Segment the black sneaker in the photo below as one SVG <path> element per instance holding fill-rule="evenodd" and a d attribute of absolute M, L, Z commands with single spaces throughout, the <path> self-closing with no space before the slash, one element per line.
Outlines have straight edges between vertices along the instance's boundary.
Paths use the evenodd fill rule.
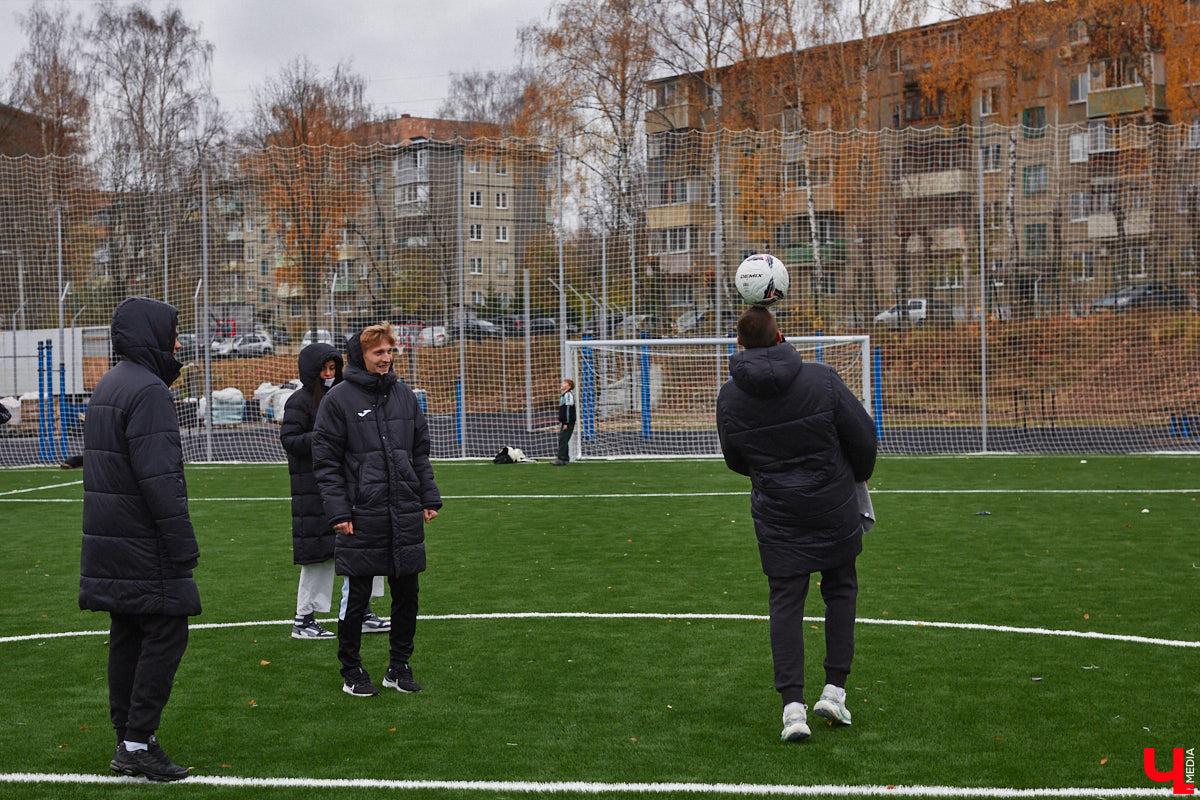
<path fill-rule="evenodd" d="M 379 690 L 371 681 L 367 672 L 360 667 L 356 673 L 349 676 L 344 676 L 343 692 L 353 696 L 364 697 L 374 696 L 379 694 Z"/>
<path fill-rule="evenodd" d="M 129 776 L 143 776 L 153 782 L 170 782 L 188 778 L 189 770 L 173 763 L 156 741 L 152 741 L 147 750 L 128 751 L 123 742 L 119 745 L 110 764 L 110 768 L 115 772 Z"/>
<path fill-rule="evenodd" d="M 403 693 L 411 693 L 420 692 L 423 688 L 414 680 L 412 671 L 407 662 L 398 667 L 388 666 L 383 683 L 385 688 L 393 688 Z"/>

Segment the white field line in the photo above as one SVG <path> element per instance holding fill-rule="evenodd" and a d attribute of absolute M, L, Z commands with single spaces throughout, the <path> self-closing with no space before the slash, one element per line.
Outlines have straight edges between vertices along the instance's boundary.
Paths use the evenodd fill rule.
<path fill-rule="evenodd" d="M 82 484 L 82 480 L 69 482 L 54 484 L 0 492 L 0 497 L 37 491 L 64 487 L 78 485 Z"/>
<path fill-rule="evenodd" d="M 1041 798 L 1163 797 L 1167 790 L 1153 787 L 1123 788 L 1092 788 L 1080 787 L 1017 789 L 998 787 L 979 787 L 879 785 L 798 785 L 723 783 L 656 783 L 550 782 L 278 778 L 191 775 L 183 785 L 201 785 L 237 788 L 284 788 L 414 790 L 504 792 L 539 794 L 599 794 L 603 793 L 708 794 L 754 796 L 925 797 L 996 798 Z M 139 779 L 88 774 L 18 773 L 0 773 L 0 783 L 49 783 L 123 786 L 147 783 Z"/>
<path fill-rule="evenodd" d="M 895 619 L 857 618 L 859 624 L 965 630 L 1088 639 L 1187 648 L 1200 648 L 1200 641 L 1169 639 L 1097 632 L 968 623 Z M 676 614 L 648 612 L 607 613 L 587 612 L 502 612 L 498 613 L 419 615 L 418 619 L 428 621 L 454 621 L 520 619 L 616 619 L 755 621 L 768 621 L 768 615 L 705 613 L 682 613 Z M 0 637 L 0 644 L 15 642 L 86 636 L 105 636 L 109 630 L 85 630 Z M 196 623 L 189 626 L 191 630 L 278 626 L 291 625 L 294 621 L 290 619 L 249 621 L 222 623 Z M 806 616 L 805 622 L 824 623 L 824 617 Z M 328 618 L 319 622 L 337 622 L 336 618 Z"/>
<path fill-rule="evenodd" d="M 1125 494 L 1200 494 L 1200 488 L 1158 489 L 1065 489 L 871 489 L 872 495 L 900 494 L 957 495 L 1002 494 L 1032 495 Z M 646 492 L 624 493 L 538 494 L 491 494 L 443 495 L 442 500 L 516 500 L 539 499 L 611 499 L 749 496 L 749 491 L 722 491 L 718 492 Z M 9 498 L 5 495 L 73 485 L 77 483 L 53 486 L 37 487 L 0 493 L 0 503 L 81 503 L 83 498 Z M 279 496 L 275 497 L 190 497 L 188 503 L 209 502 L 281 502 L 290 501 L 291 497 Z"/>

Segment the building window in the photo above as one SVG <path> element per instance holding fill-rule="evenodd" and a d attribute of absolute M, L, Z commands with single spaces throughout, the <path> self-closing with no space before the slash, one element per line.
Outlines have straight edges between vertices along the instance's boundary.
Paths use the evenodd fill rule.
<path fill-rule="evenodd" d="M 508 273 L 509 265 L 509 259 L 506 257 L 501 257 L 496 260 L 495 274 L 500 275 L 504 275 Z"/>
<path fill-rule="evenodd" d="M 415 164 L 418 169 L 425 168 L 427 165 L 427 160 L 428 152 L 424 150 L 420 150 L 415 155 Z"/>
<path fill-rule="evenodd" d="M 1069 135 L 1069 163 L 1084 163 L 1088 161 L 1089 140 L 1087 132 L 1078 132 Z"/>
<path fill-rule="evenodd" d="M 1087 22 L 1083 20 L 1078 20 L 1070 25 L 1068 29 L 1068 41 L 1072 44 L 1080 44 L 1089 41 Z"/>
<path fill-rule="evenodd" d="M 260 243 L 267 243 L 267 230 L 264 228 L 260 230 L 260 235 L 259 239 Z"/>
<path fill-rule="evenodd" d="M 507 164 L 504 160 L 497 159 L 495 163 L 495 174 L 503 176 L 503 175 L 507 175 Z"/>
<path fill-rule="evenodd" d="M 469 207 L 479 208 L 482 207 L 482 191 L 476 190 L 471 190 L 469 193 Z"/>
<path fill-rule="evenodd" d="M 501 291 L 499 294 L 500 307 L 507 310 L 511 304 L 511 293 L 507 291 Z"/>
<path fill-rule="evenodd" d="M 980 103 L 980 116 L 984 117 L 993 115 L 997 113 L 997 104 L 996 106 L 997 95 L 995 87 L 985 87 L 981 90 Z"/>
<path fill-rule="evenodd" d="M 509 242 L 509 229 L 507 225 L 496 225 L 496 235 L 495 240 L 498 242 Z"/>
<path fill-rule="evenodd" d="M 719 250 L 719 240 L 718 231 L 714 230 L 709 232 L 708 237 L 709 246 L 708 251 L 710 255 L 717 255 Z"/>
<path fill-rule="evenodd" d="M 428 184 L 422 183 L 399 184 L 394 190 L 395 205 L 400 205 L 424 202 L 428 197 Z"/>
<path fill-rule="evenodd" d="M 692 287 L 687 285 L 677 285 L 668 286 L 667 297 L 668 306 L 694 306 L 694 296 Z"/>
<path fill-rule="evenodd" d="M 483 237 L 482 230 L 482 224 L 473 223 L 468 226 L 469 234 L 469 239 L 472 241 L 482 241 Z"/>
<path fill-rule="evenodd" d="M 1200 120 L 1191 122 L 1187 129 L 1187 147 L 1193 149 L 1200 149 Z"/>
<path fill-rule="evenodd" d="M 481 165 L 481 161 L 478 159 L 472 159 L 468 164 L 468 172 L 473 173 L 480 173 L 482 168 Z"/>
<path fill-rule="evenodd" d="M 904 55 L 902 47 L 896 47 L 893 52 L 893 57 L 892 62 L 893 68 L 893 72 L 899 72 L 903 70 L 904 64 Z"/>
<path fill-rule="evenodd" d="M 1089 251 L 1074 253 L 1073 260 L 1075 267 L 1075 274 L 1074 279 L 1078 281 L 1089 281 L 1094 280 L 1095 272 L 1094 254 Z"/>
<path fill-rule="evenodd" d="M 1089 74 L 1087 71 L 1070 76 L 1070 92 L 1069 103 L 1073 104 L 1086 102 L 1089 91 Z"/>
<path fill-rule="evenodd" d="M 1069 220 L 1072 222 L 1086 221 L 1089 215 L 1090 203 L 1090 194 L 1086 191 L 1072 192 L 1069 196 Z"/>
<path fill-rule="evenodd" d="M 891 179 L 894 183 L 902 181 L 905 175 L 905 168 L 903 156 L 893 156 L 891 160 L 890 171 Z"/>
<path fill-rule="evenodd" d="M 1044 223 L 1026 224 L 1025 230 L 1026 254 L 1031 256 L 1036 255 L 1044 255 L 1047 251 L 1047 225 Z"/>
<path fill-rule="evenodd" d="M 269 303 L 269 293 L 268 289 L 264 288 L 260 288 L 259 292 L 259 296 L 260 304 L 265 305 Z"/>
<path fill-rule="evenodd" d="M 807 173 L 803 162 L 789 162 L 784 165 L 784 180 L 786 188 L 803 188 L 807 186 Z"/>
<path fill-rule="evenodd" d="M 470 304 L 474 306 L 483 306 L 485 303 L 485 297 L 483 291 L 473 290 L 470 294 Z"/>
<path fill-rule="evenodd" d="M 269 270 L 268 263 L 267 259 L 261 259 L 259 267 L 260 267 L 260 275 L 265 276 L 269 276 Z"/>
<path fill-rule="evenodd" d="M 651 184 L 650 189 L 649 206 L 663 206 L 678 203 L 687 203 L 689 199 L 688 183 L 686 179 L 680 178 Z"/>
<path fill-rule="evenodd" d="M 892 122 L 891 127 L 896 130 L 903 128 L 903 108 L 901 104 L 897 103 L 893 103 L 891 106 L 891 118 Z"/>
<path fill-rule="evenodd" d="M 1039 138 L 1045 136 L 1046 121 L 1045 110 L 1044 106 L 1025 108 L 1022 114 L 1022 122 L 1024 138 Z"/>
<path fill-rule="evenodd" d="M 469 265 L 469 274 L 474 275 L 483 275 L 483 257 L 470 257 L 468 261 Z"/>
<path fill-rule="evenodd" d="M 508 209 L 508 192 L 497 192 L 495 196 L 495 209 Z"/>
<path fill-rule="evenodd" d="M 997 172 L 1000 170 L 1001 158 L 1001 144 L 987 144 L 982 146 L 982 159 L 984 172 Z"/>
<path fill-rule="evenodd" d="M 1047 168 L 1045 164 L 1028 166 L 1023 168 L 1023 180 L 1024 194 L 1029 195 L 1047 192 L 1048 187 L 1047 172 Z"/>
<path fill-rule="evenodd" d="M 1104 121 L 1090 122 L 1088 131 L 1089 135 L 1089 149 L 1090 153 L 1104 152 L 1113 149 L 1110 143 L 1110 129 Z"/>

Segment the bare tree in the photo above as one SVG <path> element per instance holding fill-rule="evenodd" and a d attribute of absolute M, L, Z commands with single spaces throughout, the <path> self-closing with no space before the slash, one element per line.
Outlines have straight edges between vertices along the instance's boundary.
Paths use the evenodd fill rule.
<path fill-rule="evenodd" d="M 41 153 L 62 156 L 81 153 L 86 145 L 90 106 L 89 99 L 90 85 L 83 52 L 85 31 L 81 18 L 63 2 L 52 8 L 39 0 L 23 15 L 18 15 L 18 22 L 29 41 L 13 63 L 10 102 L 38 117 Z"/>
<path fill-rule="evenodd" d="M 115 193 L 106 214 L 108 227 L 107 272 L 115 295 L 137 289 L 148 279 L 150 265 L 161 260 L 160 241 L 169 253 L 180 253 L 184 247 L 167 245 L 163 238 L 167 233 L 182 245 L 183 209 L 198 176 L 201 154 L 221 133 L 224 125 L 211 87 L 210 64 L 214 46 L 202 38 L 199 27 L 191 25 L 176 6 L 167 7 L 159 18 L 143 2 L 121 7 L 111 0 L 101 0 L 90 35 L 90 65 L 98 94 L 92 129 L 101 155 L 99 163 L 103 184 Z M 193 259 L 180 262 L 186 268 Z"/>
<path fill-rule="evenodd" d="M 348 61 L 339 63 L 330 74 L 324 74 L 304 56 L 294 59 L 254 91 L 252 118 L 243 138 L 256 149 L 247 155 L 247 171 L 255 181 L 256 200 L 271 215 L 273 227 L 283 239 L 289 262 L 280 278 L 300 287 L 313 331 L 318 329 L 320 301 L 325 280 L 332 279 L 341 232 L 350 227 L 357 211 L 368 201 L 357 162 L 350 149 L 356 129 L 369 119 L 369 108 L 364 99 L 366 81 Z"/>

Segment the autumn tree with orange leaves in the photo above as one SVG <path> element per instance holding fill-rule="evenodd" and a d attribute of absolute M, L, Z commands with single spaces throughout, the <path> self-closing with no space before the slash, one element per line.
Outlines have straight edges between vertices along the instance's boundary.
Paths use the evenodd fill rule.
<path fill-rule="evenodd" d="M 340 235 L 366 200 L 357 162 L 350 147 L 355 129 L 369 118 L 364 98 L 365 80 L 346 62 L 340 63 L 326 76 L 308 59 L 302 56 L 289 63 L 254 92 L 254 112 L 246 137 L 256 149 L 247 154 L 247 173 L 255 182 L 258 200 L 270 216 L 274 232 L 283 239 L 287 262 L 276 271 L 276 281 L 297 293 L 306 308 L 311 330 L 320 329 L 320 308 L 327 284 L 333 279 Z"/>

